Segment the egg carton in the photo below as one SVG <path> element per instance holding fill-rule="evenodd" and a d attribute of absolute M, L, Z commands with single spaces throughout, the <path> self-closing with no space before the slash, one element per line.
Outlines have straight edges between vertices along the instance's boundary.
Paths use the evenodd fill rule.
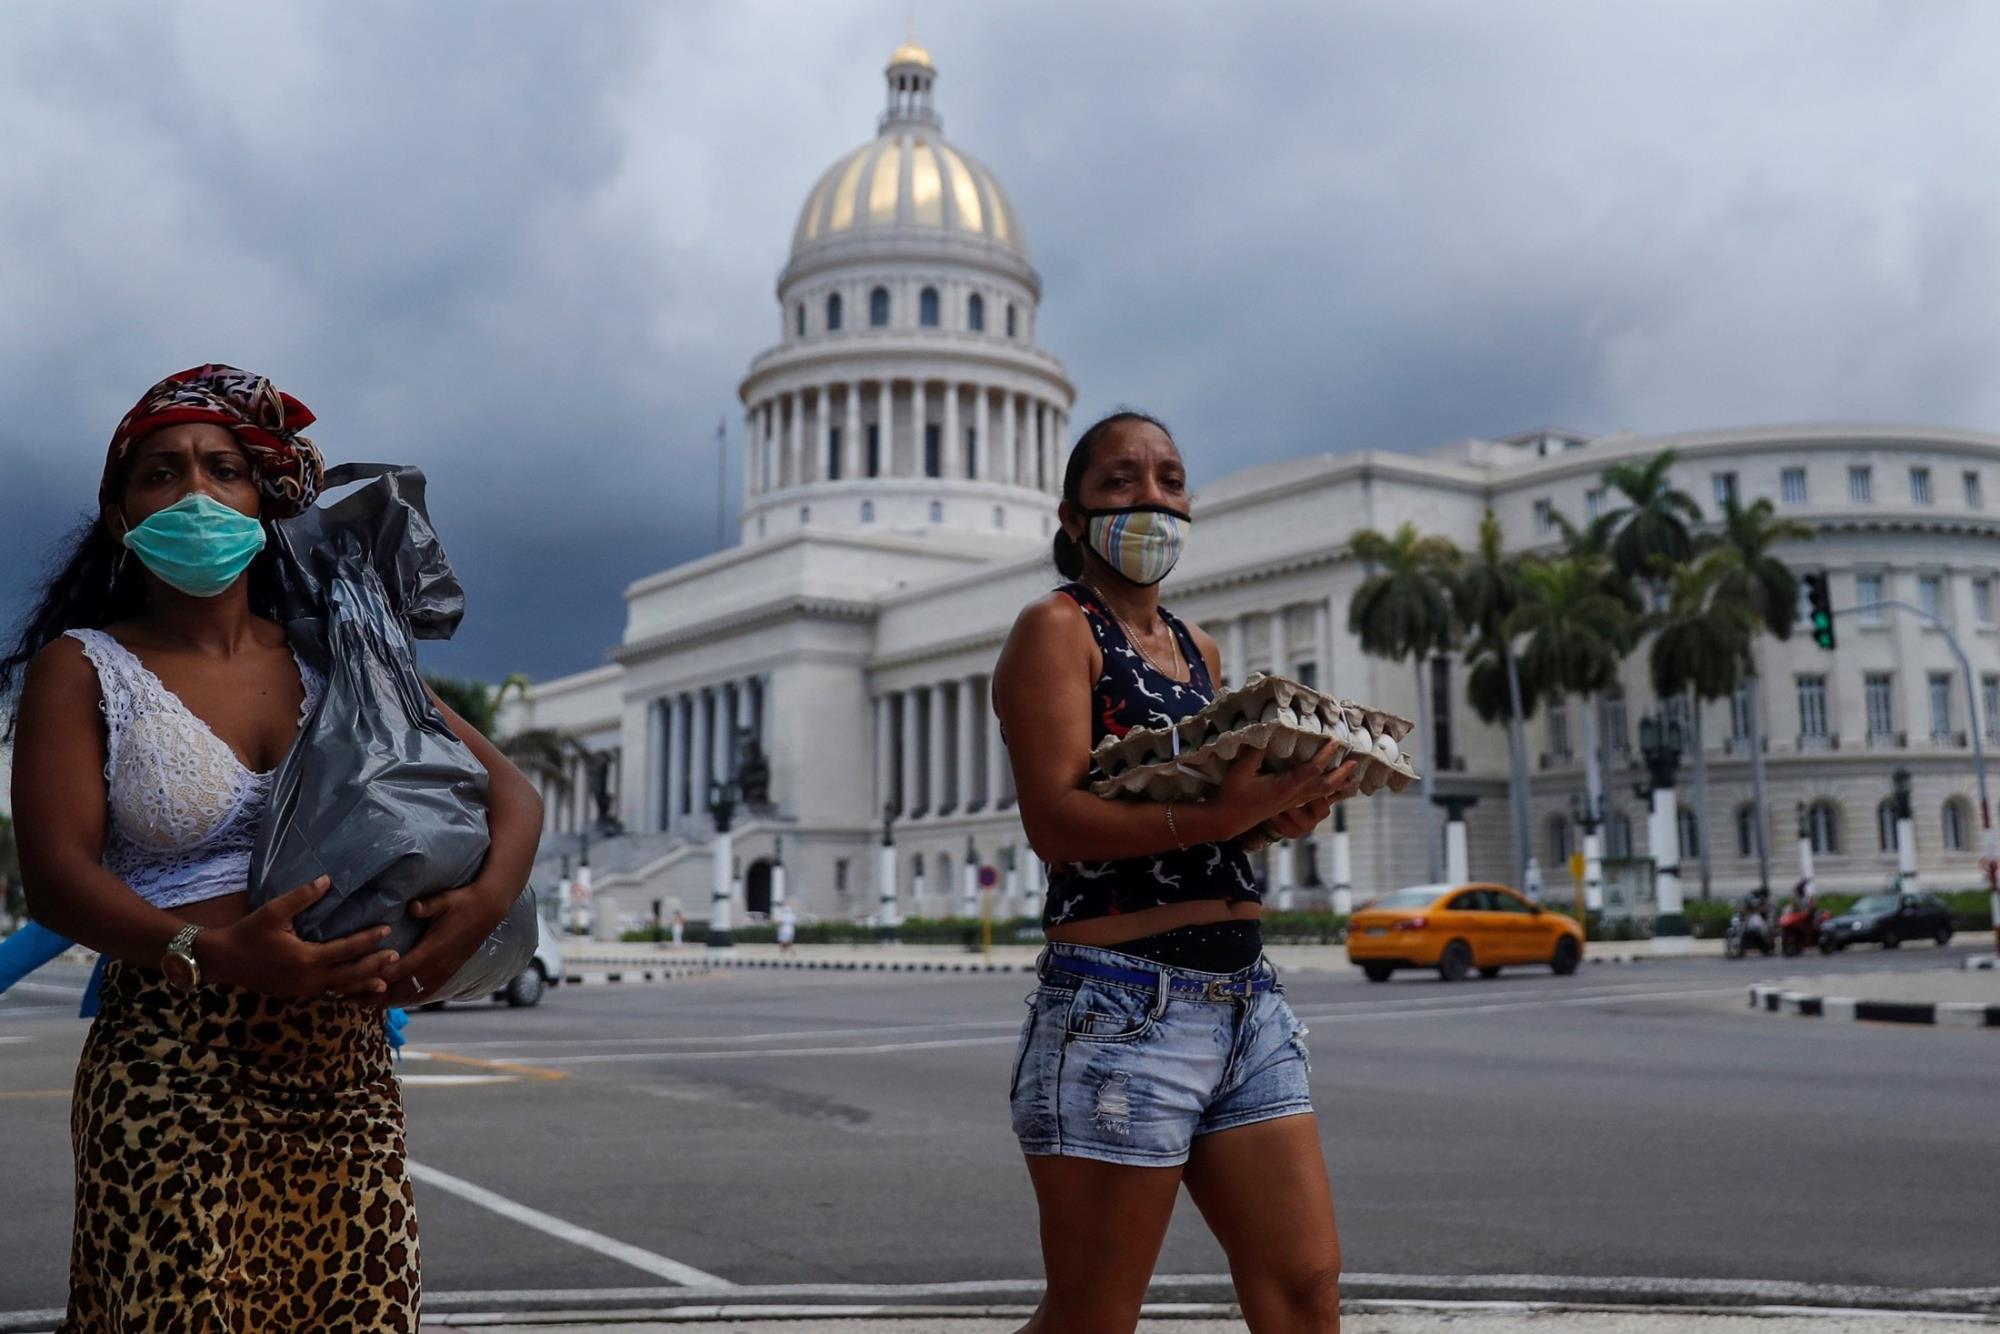
<path fill-rule="evenodd" d="M 1264 752 L 1264 771 L 1283 771 L 1307 760 L 1330 738 L 1336 743 L 1336 764 L 1356 755 L 1362 759 L 1360 793 L 1369 796 L 1385 787 L 1400 794 L 1418 777 L 1399 745 L 1413 727 L 1411 720 L 1326 695 L 1284 677 L 1253 672 L 1242 686 L 1223 692 L 1196 713 L 1169 727 L 1133 728 L 1122 737 L 1107 737 L 1093 752 L 1094 765 L 1106 776 L 1091 785 L 1097 796 L 1166 800 L 1198 799 L 1218 789 L 1227 768 L 1246 747 Z"/>

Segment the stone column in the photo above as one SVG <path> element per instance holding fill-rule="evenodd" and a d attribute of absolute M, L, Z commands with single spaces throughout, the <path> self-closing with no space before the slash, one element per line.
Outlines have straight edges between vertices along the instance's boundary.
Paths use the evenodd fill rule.
<path fill-rule="evenodd" d="M 1226 684 L 1233 687 L 1241 684 L 1245 675 L 1247 652 L 1247 637 L 1244 617 L 1239 616 L 1230 620 L 1226 629 L 1224 672 Z"/>
<path fill-rule="evenodd" d="M 665 810 L 666 700 L 655 698 L 647 704 L 647 733 L 645 759 L 642 770 L 645 777 L 642 787 L 643 814 L 636 827 L 638 831 L 662 832 L 666 826 Z"/>
<path fill-rule="evenodd" d="M 901 764 L 897 785 L 898 818 L 908 818 L 916 808 L 916 782 L 918 773 L 916 695 L 914 690 L 904 690 L 898 694 L 901 730 Z"/>
<path fill-rule="evenodd" d="M 894 469 L 894 404 L 893 381 L 886 378 L 879 382 L 879 402 L 878 419 L 879 423 L 881 475 L 886 477 L 896 475 Z"/>
<path fill-rule="evenodd" d="M 1272 665 L 1271 670 L 1273 675 L 1290 677 L 1291 671 L 1286 609 L 1281 606 L 1269 613 L 1268 618 Z"/>
<path fill-rule="evenodd" d="M 745 429 L 745 476 L 746 500 L 753 498 L 764 490 L 763 466 L 755 408 L 746 408 L 744 417 Z"/>
<path fill-rule="evenodd" d="M 955 808 L 961 813 L 969 812 L 975 805 L 975 786 L 973 780 L 975 760 L 975 737 L 973 723 L 976 707 L 976 678 L 966 676 L 954 683 L 958 706 L 954 775 Z"/>
<path fill-rule="evenodd" d="M 994 467 L 991 437 L 991 404 L 987 386 L 976 383 L 972 387 L 972 404 L 974 433 L 975 472 L 977 480 L 990 481 L 997 477 Z"/>
<path fill-rule="evenodd" d="M 683 829 L 688 806 L 687 789 L 686 741 L 690 734 L 690 714 L 688 696 L 678 693 L 669 700 L 672 713 L 669 730 L 668 773 L 668 830 Z"/>
<path fill-rule="evenodd" d="M 926 447 L 928 404 L 927 383 L 920 377 L 913 380 L 912 392 L 913 444 L 913 477 L 928 477 Z"/>
<path fill-rule="evenodd" d="M 1011 390 L 1006 390 L 1002 400 L 999 460 L 1001 471 L 998 480 L 1005 483 L 1018 483 L 1019 462 L 1017 440 L 1017 422 L 1015 396 Z"/>
<path fill-rule="evenodd" d="M 718 781 L 727 781 L 732 775 L 733 764 L 729 739 L 731 727 L 731 709 L 730 702 L 734 687 L 732 683 L 722 683 L 715 686 L 712 697 L 714 713 L 710 737 L 712 774 Z"/>
<path fill-rule="evenodd" d="M 885 692 L 875 697 L 875 800 L 871 813 L 873 819 L 879 819 L 884 808 L 895 800 L 894 783 L 894 724 L 892 696 Z"/>
<path fill-rule="evenodd" d="M 1331 630 L 1330 604 L 1323 600 L 1313 605 L 1313 626 L 1316 680 L 1314 688 L 1329 695 L 1333 694 Z"/>
<path fill-rule="evenodd" d="M 805 397 L 803 391 L 793 391 L 785 396 L 788 411 L 786 429 L 786 449 L 789 461 L 790 476 L 795 485 L 803 483 L 806 479 L 803 455 L 802 423 Z"/>
<path fill-rule="evenodd" d="M 761 405 L 762 415 L 762 448 L 765 454 L 765 469 L 770 491 L 782 489 L 786 484 L 777 442 L 778 425 L 775 400 L 768 399 Z"/>
<path fill-rule="evenodd" d="M 1331 854 L 1332 910 L 1335 915 L 1346 916 L 1352 912 L 1351 851 L 1346 808 L 1344 804 L 1335 806 Z"/>
<path fill-rule="evenodd" d="M 959 418 L 959 384 L 948 380 L 944 386 L 942 470 L 946 478 L 961 479 L 965 474 L 963 442 L 961 438 Z"/>
<path fill-rule="evenodd" d="M 849 382 L 847 387 L 846 422 L 842 443 L 843 477 L 856 478 L 863 475 L 863 430 L 860 409 L 861 385 L 859 380 Z"/>
<path fill-rule="evenodd" d="M 986 783 L 987 787 L 986 808 L 990 813 L 1001 809 L 1005 790 L 1005 769 L 1007 760 L 999 718 L 989 705 L 984 711 L 986 723 Z M 988 677 L 988 690 L 991 691 L 991 678 Z"/>
<path fill-rule="evenodd" d="M 825 479 L 829 472 L 829 455 L 831 446 L 832 402 L 832 384 L 822 384 L 815 390 L 815 434 L 814 457 L 810 472 L 814 478 Z"/>
<path fill-rule="evenodd" d="M 752 728 L 751 697 L 752 681 L 746 677 L 734 685 L 735 699 L 734 723 L 729 744 L 726 748 L 733 776 L 736 759 L 735 735 Z"/>
<path fill-rule="evenodd" d="M 693 714 L 690 762 L 690 808 L 697 817 L 696 824 L 705 816 L 709 782 L 711 777 L 710 762 L 711 758 L 709 693 L 706 688 L 691 693 L 690 701 Z"/>
<path fill-rule="evenodd" d="M 934 817 L 945 813 L 946 717 L 947 687 L 939 682 L 926 688 L 929 715 L 927 776 L 924 786 L 925 809 Z"/>

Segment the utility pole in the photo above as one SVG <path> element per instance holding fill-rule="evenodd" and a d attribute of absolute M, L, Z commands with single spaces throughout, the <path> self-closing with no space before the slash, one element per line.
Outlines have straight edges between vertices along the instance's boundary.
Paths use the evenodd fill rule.
<path fill-rule="evenodd" d="M 717 548 L 721 549 L 726 543 L 727 505 L 726 496 L 727 462 L 727 417 L 719 419 L 716 434 L 718 458 Z"/>

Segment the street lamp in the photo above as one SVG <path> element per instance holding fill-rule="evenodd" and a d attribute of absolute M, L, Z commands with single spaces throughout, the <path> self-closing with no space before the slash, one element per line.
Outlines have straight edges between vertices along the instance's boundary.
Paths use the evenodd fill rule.
<path fill-rule="evenodd" d="M 1691 945 L 1691 932 L 1685 917 L 1679 877 L 1679 823 L 1675 784 L 1684 738 L 1679 720 L 1654 714 L 1643 716 L 1639 724 L 1641 751 L 1650 781 L 1649 841 L 1653 850 L 1655 869 L 1656 913 L 1654 926 L 1655 950 L 1666 940 L 1684 940 Z"/>
<path fill-rule="evenodd" d="M 734 861 L 730 828 L 741 792 L 733 779 L 711 779 L 707 792 L 707 809 L 714 823 L 715 835 L 712 845 L 713 868 L 711 910 L 707 944 L 710 951 L 734 951 L 732 924 Z"/>
<path fill-rule="evenodd" d="M 893 928 L 898 924 L 897 889 L 897 861 L 893 832 L 897 809 L 895 801 L 884 802 L 882 810 L 882 837 L 878 855 L 878 920 L 883 927 Z"/>

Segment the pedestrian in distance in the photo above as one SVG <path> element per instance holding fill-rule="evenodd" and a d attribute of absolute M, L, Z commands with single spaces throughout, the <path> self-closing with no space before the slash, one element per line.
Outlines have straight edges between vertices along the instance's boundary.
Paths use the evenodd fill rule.
<path fill-rule="evenodd" d="M 776 926 L 776 939 L 782 956 L 793 953 L 796 934 L 797 916 L 788 901 L 779 905 L 775 914 Z"/>
<path fill-rule="evenodd" d="M 1049 869 L 1043 923 L 1047 941 L 1012 1071 L 1012 1120 L 1037 1198 L 1047 1289 L 1027 1333 L 1133 1330 L 1177 1196 L 1184 1184 L 1226 1253 L 1245 1322 L 1257 1334 L 1337 1331 L 1339 1250 L 1330 1190 L 1310 1098 L 1304 1033 L 1262 948 L 1260 897 L 1240 841 L 1258 828 L 1279 839 L 1305 836 L 1358 786 L 1356 763 L 1334 764 L 1332 742 L 1285 774 L 1261 774 L 1258 752 L 1241 752 L 1211 800 L 1188 803 L 1098 798 L 1091 751 L 1105 736 L 1188 717 L 1213 698 L 1222 656 L 1212 637 L 1161 608 L 1158 587 L 1178 560 L 1193 518 L 1183 459 L 1165 426 L 1143 413 L 1118 411 L 1078 438 L 1065 468 L 1053 556 L 1064 583 L 1021 611 L 995 667 L 993 692 L 1028 841 Z"/>
<path fill-rule="evenodd" d="M 294 933 L 293 918 L 329 890 L 325 876 L 251 908 L 248 863 L 276 770 L 325 685 L 278 623 L 266 524 L 312 505 L 325 475 L 306 407 L 256 374 L 212 363 L 170 377 L 151 388 L 113 432 L 93 514 L 0 665 L 0 700 L 18 694 L 13 779 L 20 865 L 33 917 L 106 956 L 100 1010 L 85 1041 L 72 1096 L 75 1204 L 64 1334 L 232 1329 L 415 1331 L 421 1295 L 403 1116 L 383 1014 L 446 982 L 503 918 L 527 878 L 542 820 L 536 791 L 482 736 L 434 698 L 442 718 L 488 769 L 490 853 L 476 879 L 411 906 L 429 928 L 407 955 L 380 948 L 386 926 L 315 944 Z"/>
<path fill-rule="evenodd" d="M 672 944 L 677 947 L 684 944 L 685 920 L 683 913 L 677 909 L 672 914 L 670 930 Z"/>

